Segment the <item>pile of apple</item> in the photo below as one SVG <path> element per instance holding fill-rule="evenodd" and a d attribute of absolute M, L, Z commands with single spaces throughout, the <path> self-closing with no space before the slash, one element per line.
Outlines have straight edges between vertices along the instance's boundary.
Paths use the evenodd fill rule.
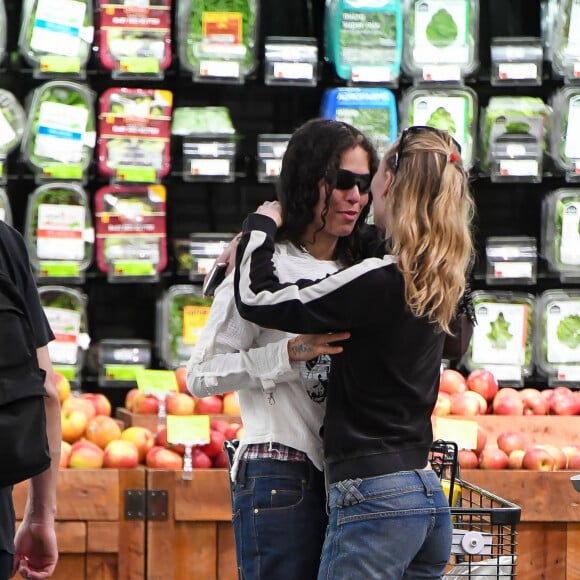
<path fill-rule="evenodd" d="M 441 374 L 438 398 L 434 411 L 434 415 L 455 415 L 471 417 L 484 414 L 507 415 L 580 415 L 580 391 L 576 391 L 564 386 L 560 386 L 541 390 L 529 387 L 519 390 L 509 387 L 499 388 L 493 373 L 485 369 L 474 369 L 465 378 L 460 372 L 446 368 Z"/>

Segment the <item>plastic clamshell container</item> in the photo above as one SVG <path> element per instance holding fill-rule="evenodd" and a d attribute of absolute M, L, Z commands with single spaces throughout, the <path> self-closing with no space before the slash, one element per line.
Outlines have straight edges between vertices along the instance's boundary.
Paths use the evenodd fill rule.
<path fill-rule="evenodd" d="M 167 261 L 166 217 L 166 188 L 161 185 L 134 185 L 130 186 L 106 186 L 98 190 L 95 195 L 95 218 L 97 267 L 103 272 L 109 274 L 111 281 L 143 281 L 152 278 L 166 267 Z"/>
<path fill-rule="evenodd" d="M 560 0 L 555 11 L 551 41 L 551 50 L 552 62 L 554 70 L 568 80 L 577 80 L 580 76 L 580 4 L 575 0 Z"/>
<path fill-rule="evenodd" d="M 94 112 L 94 94 L 86 85 L 69 81 L 54 80 L 45 83 L 33 91 L 27 111 L 27 121 L 21 145 L 22 155 L 32 168 L 48 177 L 56 178 L 81 179 L 90 165 L 96 138 Z"/>
<path fill-rule="evenodd" d="M 479 0 L 405 0 L 405 24 L 402 68 L 411 77 L 425 81 L 459 81 L 475 72 L 478 66 L 479 22 Z"/>
<path fill-rule="evenodd" d="M 114 178 L 116 182 L 130 181 L 147 182 L 155 182 L 167 175 L 170 169 L 170 134 L 173 96 L 171 92 L 166 90 L 131 88 L 109 88 L 101 96 L 99 102 L 99 119 L 98 164 L 101 175 Z"/>
<path fill-rule="evenodd" d="M 548 263 L 550 269 L 559 274 L 563 280 L 570 279 L 576 281 L 580 280 L 580 188 L 560 188 L 546 195 L 542 205 L 542 254 Z"/>
<path fill-rule="evenodd" d="M 538 299 L 536 322 L 537 329 L 536 352 L 536 359 L 539 372 L 542 376 L 547 377 L 550 383 L 580 383 L 580 291 L 571 289 L 555 289 L 543 292 Z"/>
<path fill-rule="evenodd" d="M 319 76 L 318 44 L 316 38 L 310 37 L 269 36 L 264 39 L 264 84 L 272 85 L 316 86 Z"/>
<path fill-rule="evenodd" d="M 172 57 L 171 44 L 171 0 L 153 0 L 146 2 L 120 2 L 101 2 L 100 15 L 99 55 L 101 64 L 106 70 L 112 71 L 112 76 L 129 78 L 133 77 L 160 78 L 171 64 Z"/>
<path fill-rule="evenodd" d="M 84 360 L 84 355 L 90 344 L 86 306 L 86 296 L 79 291 L 65 286 L 55 285 L 39 286 L 40 300 L 55 337 L 48 345 L 50 360 L 58 370 L 61 365 L 75 376 L 81 370 Z"/>
<path fill-rule="evenodd" d="M 257 144 L 257 163 L 258 161 L 257 173 L 258 181 L 262 183 L 275 182 L 278 178 L 280 173 L 283 156 L 287 148 L 287 145 L 291 136 L 290 134 L 259 134 Z"/>
<path fill-rule="evenodd" d="M 400 73 L 403 41 L 403 20 L 400 0 L 332 0 L 326 4 L 325 19 L 325 46 L 327 59 L 334 64 L 337 75 L 344 80 L 359 83 L 376 83 L 397 85 Z"/>
<path fill-rule="evenodd" d="M 493 285 L 535 284 L 537 277 L 537 238 L 525 236 L 491 236 L 486 239 L 486 284 Z"/>
<path fill-rule="evenodd" d="M 184 137 L 197 134 L 208 134 L 229 135 L 234 136 L 236 132 L 231 117 L 228 107 L 212 106 L 205 107 L 178 107 L 174 109 L 171 128 L 171 134 Z"/>
<path fill-rule="evenodd" d="M 551 132 L 551 154 L 556 164 L 562 171 L 567 172 L 569 181 L 580 181 L 580 133 L 578 129 L 580 125 L 580 86 L 567 86 L 560 89 L 554 94 L 552 102 L 553 118 Z"/>
<path fill-rule="evenodd" d="M 321 106 L 321 116 L 349 123 L 357 128 L 374 141 L 380 155 L 385 152 L 397 136 L 397 109 L 396 100 L 393 92 L 386 88 L 377 88 L 340 87 L 328 89 L 323 94 Z"/>
<path fill-rule="evenodd" d="M 403 111 L 401 125 L 407 126 L 414 125 L 424 125 L 447 131 L 461 146 L 463 163 L 466 169 L 471 169 L 475 162 L 475 146 L 477 130 L 478 96 L 473 89 L 462 87 L 433 88 L 412 88 L 407 90 L 403 99 Z"/>
<path fill-rule="evenodd" d="M 231 233 L 192 233 L 190 237 L 191 268 L 189 274 L 191 281 L 200 283 L 213 266 L 216 258 L 220 255 L 233 238 L 235 234 Z"/>
<path fill-rule="evenodd" d="M 224 8 L 222 3 L 217 4 L 212 0 L 177 0 L 178 50 L 181 68 L 191 72 L 197 81 L 210 81 L 243 83 L 246 77 L 253 73 L 257 65 L 259 10 L 259 3 L 255 0 L 240 0 L 231 6 L 236 9 Z"/>
<path fill-rule="evenodd" d="M 20 144 L 24 131 L 26 121 L 26 117 L 23 108 L 12 92 L 0 88 L 0 159 L 6 156 Z"/>
<path fill-rule="evenodd" d="M 94 233 L 91 210 L 88 196 L 80 184 L 64 182 L 60 183 L 48 183 L 37 187 L 28 200 L 25 224 L 25 237 L 33 269 L 43 277 L 76 277 L 87 269 L 92 262 L 94 243 Z"/>
<path fill-rule="evenodd" d="M 158 301 L 157 308 L 157 342 L 160 359 L 166 368 L 173 369 L 186 364 L 208 318 L 212 300 L 201 295 L 201 285 L 194 285 L 182 284 L 169 287 Z"/>
<path fill-rule="evenodd" d="M 98 367 L 99 371 L 98 382 L 100 387 L 130 387 L 136 385 L 136 370 L 140 368 L 151 368 L 152 350 L 151 341 L 138 339 L 102 339 L 98 345 Z"/>
<path fill-rule="evenodd" d="M 79 73 L 84 70 L 90 56 L 94 32 L 93 23 L 93 0 L 25 0 L 23 6 L 23 15 L 18 44 L 20 53 L 29 65 L 43 73 Z"/>
<path fill-rule="evenodd" d="M 485 291 L 474 291 L 473 298 L 477 320 L 467 352 L 464 356 L 462 362 L 469 371 L 478 368 L 486 368 L 492 371 L 501 384 L 521 385 L 524 378 L 531 375 L 534 363 L 534 324 L 535 296 L 529 293 L 510 291 L 489 292 Z"/>
<path fill-rule="evenodd" d="M 10 225 L 12 225 L 12 217 L 9 199 L 7 194 L 5 190 L 0 186 L 0 220 L 1 220 Z"/>

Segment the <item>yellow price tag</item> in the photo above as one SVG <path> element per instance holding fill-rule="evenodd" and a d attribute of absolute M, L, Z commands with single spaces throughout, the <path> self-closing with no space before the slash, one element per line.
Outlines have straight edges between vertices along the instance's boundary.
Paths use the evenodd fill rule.
<path fill-rule="evenodd" d="M 183 343 L 187 345 L 193 345 L 197 344 L 201 331 L 205 325 L 209 316 L 210 310 L 210 306 L 192 305 L 186 305 L 183 310 Z"/>
<path fill-rule="evenodd" d="M 172 444 L 195 445 L 204 445 L 209 443 L 210 439 L 210 417 L 207 415 L 193 415 L 187 416 L 167 415 L 167 441 Z"/>
<path fill-rule="evenodd" d="M 135 374 L 138 389 L 147 394 L 157 395 L 165 393 L 177 392 L 178 388 L 175 372 L 171 370 L 162 370 L 138 369 Z"/>
<path fill-rule="evenodd" d="M 456 443 L 459 449 L 477 449 L 477 431 L 478 425 L 477 421 L 458 419 L 450 419 L 442 417 L 436 417 L 434 431 L 434 440 L 440 439 L 446 441 L 451 441 Z"/>

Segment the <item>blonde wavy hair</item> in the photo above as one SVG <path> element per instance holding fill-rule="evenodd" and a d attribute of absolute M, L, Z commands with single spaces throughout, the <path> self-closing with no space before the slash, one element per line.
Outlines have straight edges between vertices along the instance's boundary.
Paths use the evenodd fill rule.
<path fill-rule="evenodd" d="M 468 174 L 464 168 L 456 144 L 447 132 L 422 128 L 411 128 L 400 137 L 385 155 L 385 165 L 393 174 L 394 178 L 388 193 L 390 212 L 389 234 L 391 250 L 398 259 L 397 265 L 404 278 L 406 303 L 416 317 L 426 316 L 450 334 L 450 324 L 466 287 L 466 275 L 473 261 L 474 249 L 471 228 L 476 207 L 469 188 Z M 400 149 L 400 139 L 405 139 Z"/>

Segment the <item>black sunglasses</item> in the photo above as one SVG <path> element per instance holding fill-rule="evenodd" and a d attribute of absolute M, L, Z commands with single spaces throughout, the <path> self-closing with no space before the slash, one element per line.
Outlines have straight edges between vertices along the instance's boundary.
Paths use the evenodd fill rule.
<path fill-rule="evenodd" d="M 372 177 L 370 174 L 358 174 L 345 169 L 337 169 L 335 188 L 341 190 L 350 190 L 356 185 L 362 195 L 370 192 Z"/>
<path fill-rule="evenodd" d="M 415 134 L 427 131 L 440 135 L 448 135 L 450 136 L 448 132 L 430 126 L 414 125 L 403 130 L 401 135 L 395 155 L 393 173 L 396 174 L 399 168 L 401 158 L 403 153 L 404 143 L 408 134 Z M 452 136 L 451 138 L 459 153 L 461 156 L 461 146 Z"/>

